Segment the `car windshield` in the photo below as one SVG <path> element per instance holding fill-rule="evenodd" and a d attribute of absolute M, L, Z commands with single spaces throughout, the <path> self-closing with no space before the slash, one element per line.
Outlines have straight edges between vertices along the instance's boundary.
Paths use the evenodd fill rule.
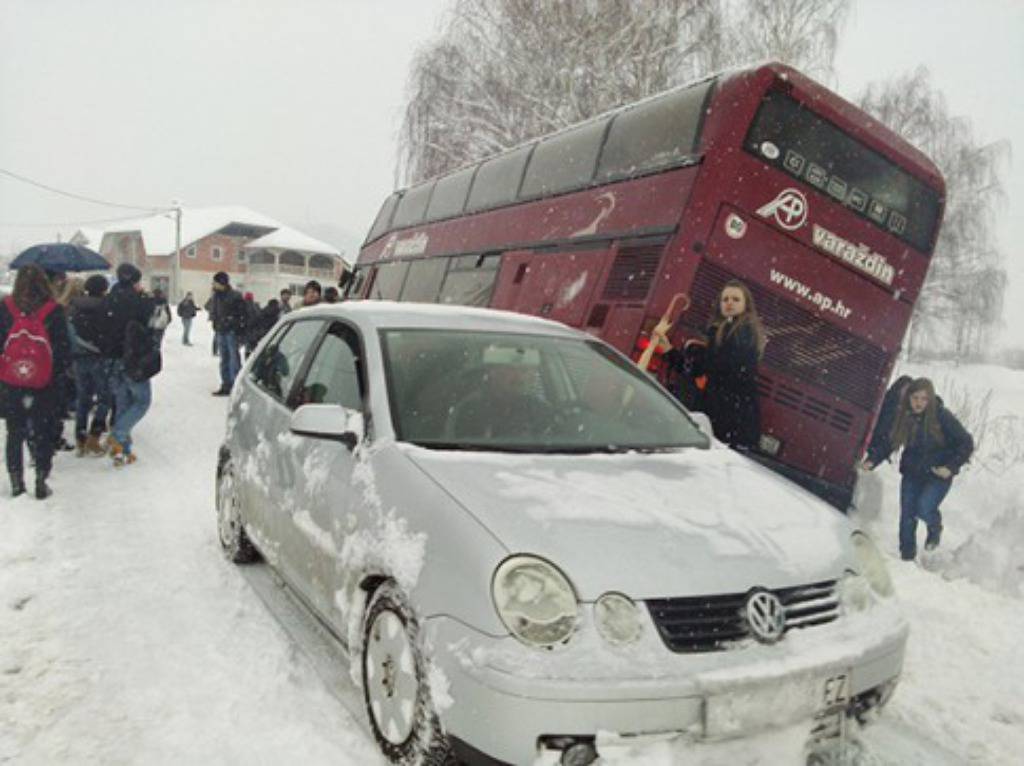
<path fill-rule="evenodd" d="M 532 453 L 571 453 L 664 450 L 687 447 L 706 447 L 709 442 L 683 409 L 669 394 L 603 344 L 596 341 L 536 335 L 437 329 L 382 330 L 381 335 L 393 422 L 399 440 L 437 449 L 490 450 Z"/>

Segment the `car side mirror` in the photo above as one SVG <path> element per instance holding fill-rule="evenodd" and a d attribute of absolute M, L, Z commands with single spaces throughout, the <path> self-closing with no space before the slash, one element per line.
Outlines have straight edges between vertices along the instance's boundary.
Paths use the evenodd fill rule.
<path fill-rule="evenodd" d="M 290 420 L 290 430 L 297 435 L 338 441 L 344 444 L 349 450 L 353 450 L 364 436 L 363 419 L 362 413 L 354 410 L 349 410 L 339 405 L 331 404 L 308 404 L 298 407 L 293 413 Z"/>
<path fill-rule="evenodd" d="M 703 434 L 707 436 L 709 439 L 714 440 L 714 434 L 710 419 L 706 413 L 690 411 L 689 416 L 695 423 Z"/>

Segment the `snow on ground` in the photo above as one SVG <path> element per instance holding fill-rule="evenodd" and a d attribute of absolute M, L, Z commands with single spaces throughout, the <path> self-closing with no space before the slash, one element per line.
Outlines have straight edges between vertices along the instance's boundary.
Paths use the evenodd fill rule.
<path fill-rule="evenodd" d="M 213 508 L 213 472 L 224 425 L 225 400 L 209 394 L 219 384 L 206 322 L 195 323 L 196 346 L 182 348 L 176 322 L 165 339 L 165 371 L 155 380 L 153 409 L 135 432 L 139 463 L 116 471 L 106 460 L 59 455 L 53 475 L 54 497 L 42 502 L 26 496 L 12 502 L 4 485 L 0 493 L 0 763 L 247 763 L 380 764 L 372 739 L 338 699 L 336 687 L 345 674 L 333 677 L 289 638 L 239 571 L 219 554 Z M 1024 751 L 1024 716 L 1018 703 L 1024 680 L 1024 615 L 1021 608 L 1024 459 L 1014 462 L 1016 416 L 1024 410 L 1024 374 L 1001 368 L 911 368 L 910 374 L 929 374 L 956 412 L 958 390 L 993 391 L 983 421 L 1000 422 L 944 503 L 946 531 L 941 550 L 917 563 L 901 563 L 896 555 L 898 473 L 887 465 L 868 476 L 859 495 L 862 519 L 890 557 L 897 590 L 912 627 L 903 681 L 881 722 L 862 736 L 869 762 L 882 764 L 1011 763 Z M 608 756 L 603 762 L 618 764 L 730 763 L 765 764 L 796 763 L 803 732 L 785 729 L 745 743 L 688 750 L 674 742 Z M 978 395 L 964 405 L 979 408 Z"/>
<path fill-rule="evenodd" d="M 899 477 L 895 462 L 863 476 L 860 489 L 861 518 L 890 558 L 890 570 L 912 629 L 902 682 L 887 712 L 887 726 L 906 727 L 947 746 L 964 763 L 999 764 L 1017 762 L 1024 747 L 1024 711 L 1019 707 L 1024 680 L 1024 609 L 1024 451 L 1024 372 L 983 365 L 956 366 L 935 364 L 906 366 L 895 373 L 931 377 L 944 400 L 980 442 L 976 454 L 955 481 L 942 506 L 944 530 L 941 548 L 909 564 L 898 557 Z"/>
<path fill-rule="evenodd" d="M 200 317 L 195 347 L 180 345 L 180 324 L 171 325 L 165 340 L 165 372 L 154 381 L 154 405 L 135 433 L 138 464 L 115 470 L 108 460 L 59 455 L 53 472 L 54 497 L 42 502 L 27 496 L 11 501 L 5 480 L 0 497 L 0 763 L 39 764 L 325 763 L 359 766 L 380 762 L 373 744 L 336 701 L 236 570 L 220 553 L 215 531 L 213 480 L 217 450 L 224 430 L 226 399 L 210 396 L 218 381 L 207 325 Z"/>

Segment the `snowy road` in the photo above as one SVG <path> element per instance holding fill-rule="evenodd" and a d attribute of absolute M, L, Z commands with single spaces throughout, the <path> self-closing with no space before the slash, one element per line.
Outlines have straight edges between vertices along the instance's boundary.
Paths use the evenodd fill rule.
<path fill-rule="evenodd" d="M 196 347 L 182 348 L 173 324 L 165 343 L 165 371 L 156 379 L 153 408 L 136 432 L 139 463 L 116 471 L 105 460 L 59 455 L 52 482 L 56 495 L 44 502 L 0 494 L 0 763 L 37 764 L 286 763 L 371 765 L 382 761 L 359 722 L 358 699 L 328 654 L 300 639 L 271 615 L 252 582 L 256 572 L 245 576 L 221 557 L 215 535 L 212 479 L 227 401 L 209 396 L 218 381 L 205 321 L 199 323 Z M 903 682 L 883 722 L 865 736 L 873 762 L 898 764 L 1011 763 L 1024 751 L 1024 720 L 1019 701 L 1024 679 L 1024 612 L 1019 599 L 985 590 L 966 581 L 949 582 L 915 565 L 892 561 L 893 576 L 913 627 Z M 701 753 L 703 763 L 779 763 L 772 737 L 741 755 Z M 982 477 L 965 480 L 947 503 L 951 512 L 978 512 L 963 506 L 991 498 Z M 880 478 L 886 511 L 873 521 L 887 550 L 892 550 L 894 471 Z M 683 750 L 667 745 L 632 759 L 634 763 L 683 763 Z M 959 532 L 949 523 L 952 542 Z"/>
<path fill-rule="evenodd" d="M 372 740 L 356 726 L 238 572 L 220 554 L 215 535 L 212 480 L 227 400 L 209 396 L 217 383 L 216 369 L 202 330 L 196 347 L 182 348 L 173 325 L 165 343 L 167 371 L 156 379 L 153 408 L 136 433 L 139 463 L 117 471 L 105 460 L 60 455 L 53 476 L 54 497 L 42 503 L 26 496 L 12 502 L 4 486 L 0 556 L 0 761 L 31 764 L 72 763 L 317 763 L 365 765 L 379 762 Z"/>

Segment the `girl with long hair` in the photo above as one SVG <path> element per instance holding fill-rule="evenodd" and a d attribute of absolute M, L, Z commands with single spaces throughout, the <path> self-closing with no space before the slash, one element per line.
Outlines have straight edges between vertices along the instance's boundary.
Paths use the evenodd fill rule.
<path fill-rule="evenodd" d="M 917 378 L 905 388 L 888 435 L 872 443 L 863 466 L 870 471 L 896 450 L 902 449 L 899 469 L 902 475 L 900 498 L 901 509 L 899 535 L 901 557 L 905 560 L 914 560 L 917 550 L 917 523 L 919 519 L 927 526 L 926 550 L 931 550 L 939 545 L 943 528 L 939 507 L 952 486 L 952 480 L 972 454 L 974 446 L 972 437 L 952 413 L 947 410 L 935 392 L 932 382 L 926 378 Z"/>
<path fill-rule="evenodd" d="M 14 354 L 14 343 L 8 344 L 12 329 L 20 318 L 42 317 L 52 360 L 52 374 L 42 388 L 24 387 L 12 384 L 0 384 L 0 410 L 6 422 L 6 460 L 13 497 L 26 492 L 23 469 L 23 446 L 27 443 L 35 460 L 36 477 L 35 494 L 40 500 L 52 494 L 47 482 L 52 466 L 55 424 L 59 422 L 62 394 L 60 389 L 70 362 L 70 348 L 67 324 L 63 308 L 54 301 L 49 281 L 41 268 L 31 265 L 18 270 L 12 295 L 0 304 L 0 349 L 4 349 L 5 363 L 12 361 L 8 354 Z"/>
<path fill-rule="evenodd" d="M 715 317 L 707 328 L 708 344 L 704 362 L 704 371 L 707 376 L 707 384 L 704 393 L 705 409 L 711 421 L 716 437 L 732 446 L 755 448 L 760 439 L 760 420 L 756 380 L 757 367 L 765 346 L 765 335 L 757 313 L 753 297 L 745 284 L 737 280 L 729 280 L 719 294 Z"/>

